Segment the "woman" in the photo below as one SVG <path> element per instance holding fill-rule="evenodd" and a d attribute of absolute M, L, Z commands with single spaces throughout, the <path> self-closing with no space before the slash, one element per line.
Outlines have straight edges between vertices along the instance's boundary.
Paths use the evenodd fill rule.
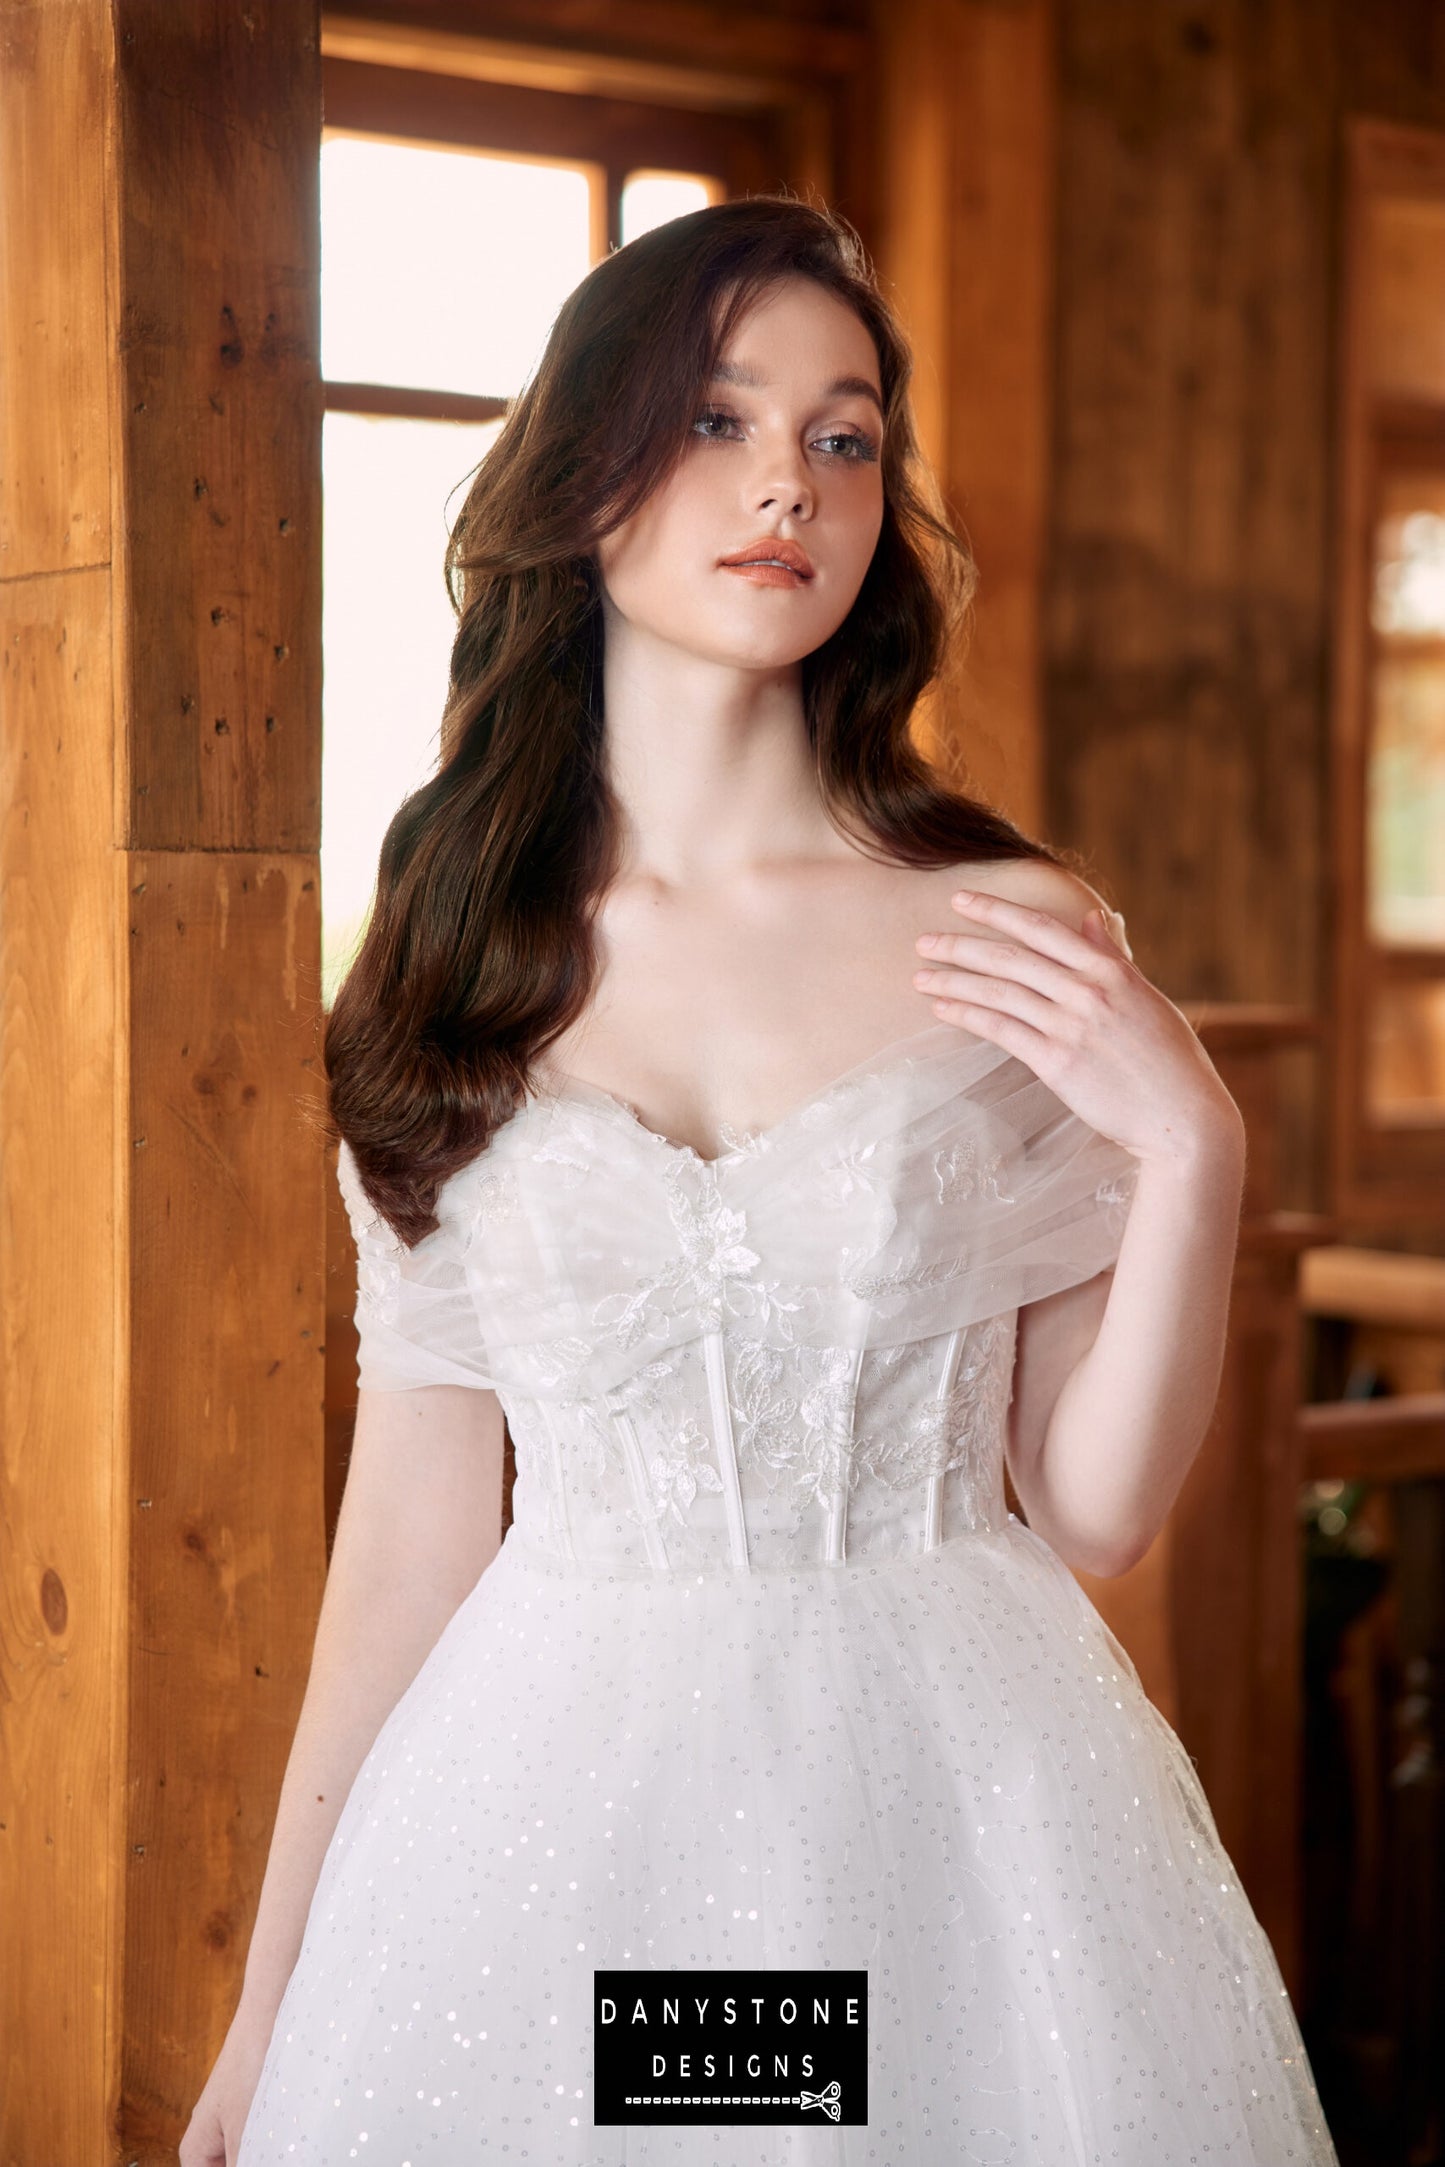
<path fill-rule="evenodd" d="M 908 350 L 850 229 L 822 210 L 765 196 L 682 217 L 611 255 L 573 293 L 456 523 L 448 569 L 459 614 L 441 767 L 390 824 L 370 929 L 326 1029 L 330 1103 L 359 1256 L 360 1397 L 345 1504 L 235 2022 L 181 2149 L 182 2167 L 320 2162 L 833 2162 L 1334 2161 L 1291 2009 L 1187 1758 L 1068 1568 L 1115 1574 L 1143 1555 L 1180 1489 L 1217 1395 L 1245 1151 L 1240 1115 L 1183 1016 L 1133 965 L 1118 919 L 1057 855 L 931 772 L 907 736 L 917 697 L 946 661 L 974 575 L 921 467 L 908 407 Z M 703 1978 L 718 1997 L 795 1974 L 862 1991 L 867 2037 L 808 2056 L 733 2054 L 720 2027 L 694 2069 L 612 2032 L 605 1974 Z M 504 1412 L 517 1452 L 513 1524 L 496 1548 Z M 1006 1509 L 1004 1456 L 1029 1524 Z"/>

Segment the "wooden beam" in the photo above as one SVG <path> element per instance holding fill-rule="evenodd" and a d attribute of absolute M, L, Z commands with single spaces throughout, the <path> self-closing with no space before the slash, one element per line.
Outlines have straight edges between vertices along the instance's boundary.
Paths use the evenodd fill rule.
<path fill-rule="evenodd" d="M 1304 1312 L 1439 1334 L 1445 1330 L 1445 1258 L 1428 1255 L 1414 1255 L 1369 1249 L 1342 1243 L 1309 1249 L 1302 1255 L 1301 1296 Z"/>
<path fill-rule="evenodd" d="M 676 170 L 731 174 L 740 135 L 773 144 L 777 117 L 770 112 L 742 117 L 649 105 L 634 100 L 604 99 L 370 65 L 328 56 L 324 63 L 326 125 L 388 137 L 521 156 L 543 154 L 577 163 L 600 162 L 623 167 L 657 165 Z M 775 187 L 783 176 L 778 171 L 767 184 Z"/>
<path fill-rule="evenodd" d="M 966 784 L 1036 833 L 1042 822 L 1040 611 L 1049 473 L 1053 162 L 1053 29 L 1051 0 L 1023 0 L 1004 9 L 979 0 L 892 0 L 875 10 L 878 63 L 877 259 L 917 348 L 915 399 L 923 437 L 951 511 L 971 542 L 981 575 L 972 643 L 928 704 L 920 734 L 928 747 L 954 764 Z"/>
<path fill-rule="evenodd" d="M 1445 1392 L 1415 1392 L 1393 1397 L 1308 1404 L 1298 1414 L 1304 1472 L 1309 1480 L 1396 1482 L 1445 1477 Z"/>
<path fill-rule="evenodd" d="M 735 7 L 706 0 L 610 0 L 600 10 L 593 0 L 353 0 L 344 10 L 326 10 L 321 21 L 324 53 L 362 61 L 608 97 L 642 98 L 678 105 L 705 103 L 709 109 L 751 109 L 775 101 L 798 83 L 847 77 L 868 66 L 867 34 L 833 20 L 806 20 L 774 7 Z"/>
<path fill-rule="evenodd" d="M 252 0 L 246 9 L 177 9 L 163 0 L 0 0 L 0 983 L 0 1309 L 7 1323 L 0 1369 L 0 1692 L 8 1702 L 1 1797 L 0 2158 L 14 2162 L 162 2160 L 173 2152 L 231 2013 L 322 1586 L 323 1156 L 303 1115 L 319 1084 L 320 394 L 317 341 L 319 65 L 315 11 L 287 0 Z"/>
<path fill-rule="evenodd" d="M 430 391 L 416 388 L 328 380 L 324 386 L 325 409 L 365 415 L 465 422 L 483 422 L 504 417 L 512 403 L 509 398 L 452 391 Z"/>

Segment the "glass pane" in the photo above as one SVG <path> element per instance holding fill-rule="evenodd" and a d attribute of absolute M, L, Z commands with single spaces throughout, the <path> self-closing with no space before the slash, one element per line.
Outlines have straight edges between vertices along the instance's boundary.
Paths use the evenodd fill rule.
<path fill-rule="evenodd" d="M 1445 653 L 1380 657 L 1373 674 L 1373 727 L 1368 773 L 1368 848 L 1371 938 L 1385 943 L 1445 945 Z"/>
<path fill-rule="evenodd" d="M 435 770 L 455 618 L 443 579 L 444 546 L 472 473 L 503 423 L 460 424 L 327 413 L 323 428 L 323 752 L 321 861 L 323 1005 L 329 1004 L 361 937 L 372 897 L 381 838 L 400 801 Z"/>
<path fill-rule="evenodd" d="M 1384 486 L 1385 505 L 1377 531 L 1371 614 L 1375 629 L 1386 636 L 1434 634 L 1445 635 L 1445 476 L 1390 476 Z"/>
<path fill-rule="evenodd" d="M 1376 535 L 1371 611 L 1375 637 L 1370 686 L 1367 788 L 1369 933 L 1379 943 L 1445 945 L 1445 474 L 1395 474 L 1385 478 Z"/>
<path fill-rule="evenodd" d="M 1420 983 L 1385 982 L 1375 987 L 1370 1007 L 1370 1026 L 1367 1053 L 1367 1091 L 1370 1117 L 1378 1123 L 1433 1125 L 1445 1117 L 1445 980 Z"/>
<path fill-rule="evenodd" d="M 711 176 L 640 169 L 627 176 L 620 197 L 621 240 L 623 244 L 672 219 L 723 198 L 722 182 Z"/>
<path fill-rule="evenodd" d="M 560 303 L 591 268 L 590 183 L 585 167 L 331 133 L 321 148 L 321 243 L 322 375 L 331 379 L 515 397 L 537 361 Z"/>

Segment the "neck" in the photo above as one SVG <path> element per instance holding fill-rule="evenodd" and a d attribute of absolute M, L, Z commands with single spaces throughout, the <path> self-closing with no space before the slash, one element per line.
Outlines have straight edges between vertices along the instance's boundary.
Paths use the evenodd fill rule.
<path fill-rule="evenodd" d="M 615 620 L 609 624 L 603 672 L 604 750 L 609 781 L 624 818 L 623 875 L 684 887 L 706 887 L 766 863 L 836 854 L 842 846 L 822 803 L 808 746 L 799 665 L 750 669 L 685 650 Z"/>

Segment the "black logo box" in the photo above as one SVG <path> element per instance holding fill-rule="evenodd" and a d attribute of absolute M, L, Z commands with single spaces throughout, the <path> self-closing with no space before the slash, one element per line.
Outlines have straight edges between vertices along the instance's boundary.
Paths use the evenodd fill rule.
<path fill-rule="evenodd" d="M 700 1971 L 628 1970 L 594 1971 L 594 2124 L 867 2124 L 867 1974 L 865 1970 Z"/>

